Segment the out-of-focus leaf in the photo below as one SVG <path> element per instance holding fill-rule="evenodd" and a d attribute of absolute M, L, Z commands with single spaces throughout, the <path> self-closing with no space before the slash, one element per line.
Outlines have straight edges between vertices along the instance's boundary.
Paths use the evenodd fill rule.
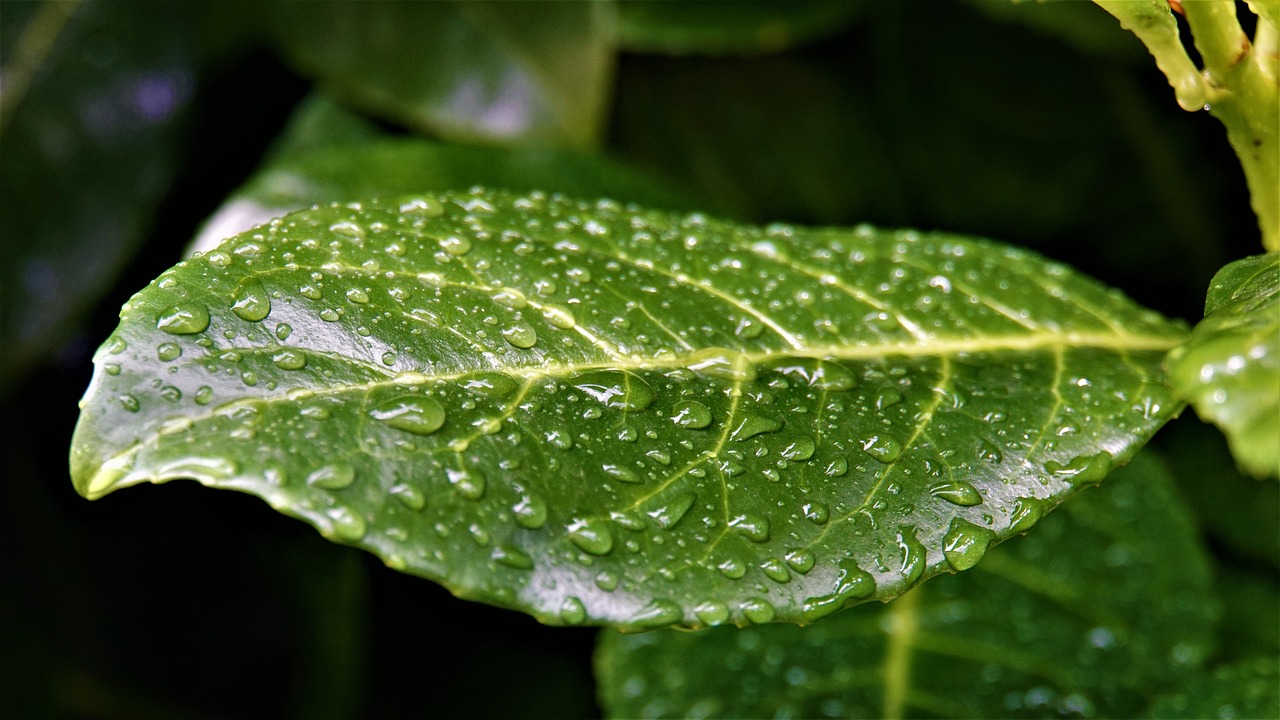
<path fill-rule="evenodd" d="M 619 4 L 619 36 L 622 47 L 627 50 L 673 54 L 747 54 L 777 51 L 839 32 L 857 18 L 864 6 L 862 0 L 732 0 L 716 2 L 671 2 L 663 0 L 629 0 Z"/>
<path fill-rule="evenodd" d="M 965 4 L 995 20 L 1019 24 L 1040 34 L 1060 39 L 1087 54 L 1096 55 L 1128 64 L 1149 63 L 1149 56 L 1141 42 L 1117 23 L 1115 19 L 1092 3 L 1075 0 L 1040 0 L 1036 1 L 1000 0 L 965 0 Z"/>
<path fill-rule="evenodd" d="M 1071 270 L 1024 251 L 951 235 L 742 225 L 546 195 L 474 191 L 313 208 L 230 239 L 216 250 L 169 270 L 125 305 L 121 325 L 102 350 L 76 433 L 71 466 L 78 491 L 92 499 L 129 485 L 183 478 L 255 494 L 335 540 L 372 550 L 393 567 L 438 580 L 461 596 L 524 610 L 545 622 L 640 627 L 811 621 L 848 604 L 895 597 L 932 575 L 973 566 L 991 544 L 1024 531 L 1064 498 L 1127 460 L 1178 408 L 1164 384 L 1159 361 L 1185 330 Z"/>
<path fill-rule="evenodd" d="M 758 222 L 777 220 L 827 224 L 867 221 L 900 224 L 907 218 L 905 197 L 894 190 L 902 184 L 857 90 L 818 64 L 789 57 L 735 59 L 624 58 L 620 67 L 619 92 L 612 144 L 626 157 L 688 182 L 726 207 L 738 218 Z"/>
<path fill-rule="evenodd" d="M 1215 581 L 1223 606 L 1223 615 L 1219 630 L 1219 660 L 1235 661 L 1260 655 L 1280 658 L 1280 570 L 1273 568 L 1245 567 L 1221 558 L 1214 569 Z"/>
<path fill-rule="evenodd" d="M 614 9 L 611 3 L 481 2 L 386 2 L 270 3 L 266 10 L 273 37 L 295 65 L 337 96 L 379 116 L 450 139 L 509 144 L 529 144 L 584 148 L 597 143 L 611 87 L 615 46 Z"/>
<path fill-rule="evenodd" d="M 152 213 L 173 175 L 179 127 L 195 84 L 191 15 L 184 3 L 148 2 L 5 2 L 0 64 L 5 79 L 0 110 L 0 238 L 0 387 L 10 381 L 64 337 L 70 323 L 107 290 L 151 223 Z"/>
<path fill-rule="evenodd" d="M 1215 669 L 1213 673 L 1190 678 L 1179 691 L 1160 697 L 1145 717 L 1166 719 L 1183 718 L 1199 720 L 1206 718 L 1254 718 L 1259 719 L 1280 717 L 1280 661 L 1274 656 L 1254 659 Z"/>
<path fill-rule="evenodd" d="M 266 163 L 247 183 L 230 196 L 201 229 L 188 253 L 211 251 L 220 241 L 271 219 L 316 204 L 405 195 L 410 193 L 469 189 L 478 185 L 520 191 L 558 192 L 574 196 L 603 197 L 665 209 L 690 210 L 708 205 L 691 200 L 692 193 L 665 179 L 603 156 L 565 150 L 537 149 L 500 149 L 447 144 L 421 138 L 388 136 L 357 115 L 351 114 L 320 95 L 303 104 Z"/>
<path fill-rule="evenodd" d="M 1171 352 L 1168 359 L 1170 381 L 1191 403 L 1202 418 L 1223 428 L 1238 464 L 1251 475 L 1280 477 L 1280 252 L 1238 260 L 1222 269 L 1213 279 L 1206 302 L 1206 318 L 1197 325 L 1188 341 Z"/>
<path fill-rule="evenodd" d="M 1210 649 L 1215 610 L 1206 555 L 1161 463 L 1144 453 L 1098 490 L 1082 493 L 1044 520 L 1033 534 L 994 550 L 971 572 L 938 579 L 883 607 L 858 606 L 807 628 L 776 625 L 745 629 L 719 628 L 693 633 L 602 634 L 595 661 L 605 713 L 615 717 L 1132 717 L 1146 706 L 1145 698 L 1194 674 Z"/>

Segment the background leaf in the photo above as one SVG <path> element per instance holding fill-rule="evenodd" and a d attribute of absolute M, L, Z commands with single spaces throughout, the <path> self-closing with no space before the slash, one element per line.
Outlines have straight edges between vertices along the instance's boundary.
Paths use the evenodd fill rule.
<path fill-rule="evenodd" d="M 1178 502 L 1166 470 L 1146 452 L 1099 489 L 1083 493 L 1042 522 L 1035 533 L 992 551 L 974 571 L 936 580 L 885 606 L 858 606 L 809 627 L 720 628 L 694 633 L 602 634 L 596 661 L 602 704 L 612 717 L 993 717 L 1133 717 L 1160 688 L 1173 688 L 1194 674 L 1210 650 L 1215 613 L 1207 559 L 1184 507 Z"/>
<path fill-rule="evenodd" d="M 1217 717 L 1263 718 L 1280 716 L 1280 662 L 1273 656 L 1260 658 L 1216 669 L 1212 674 L 1190 679 L 1184 687 L 1159 699 L 1145 716 L 1153 718 L 1196 718 Z"/>
<path fill-rule="evenodd" d="M 334 94 L 374 114 L 448 139 L 583 148 L 597 144 L 611 87 L 614 48 L 613 5 L 608 3 L 406 2 L 350 2 L 301 5 L 275 1 L 265 6 L 272 38 L 296 66 Z"/>
<path fill-rule="evenodd" d="M 1206 303 L 1205 318 L 1195 329 L 1187 343 L 1169 354 L 1170 380 L 1182 395 L 1190 400 L 1200 416 L 1224 429 L 1239 466 L 1255 476 L 1280 477 L 1280 252 L 1243 259 L 1224 267 L 1213 280 Z"/>
<path fill-rule="evenodd" d="M 973 566 L 990 544 L 1024 531 L 1079 485 L 1098 482 L 1177 410 L 1158 374 L 1163 351 L 1184 336 L 1180 327 L 1057 265 L 1020 251 L 946 235 L 751 227 L 571 200 L 480 191 L 313 209 L 276 221 L 167 272 L 124 307 L 121 327 L 100 351 L 71 456 L 76 488 L 91 499 L 131 484 L 186 478 L 255 494 L 332 538 L 377 552 L 390 566 L 439 580 L 460 596 L 524 610 L 549 623 L 648 626 L 811 621 L 851 603 L 895 597 L 928 576 Z"/>
<path fill-rule="evenodd" d="M 618 4 L 620 44 L 625 50 L 674 54 L 744 54 L 776 51 L 837 33 L 857 18 L 865 6 L 860 0 L 731 0 L 716 2 L 668 2 L 660 0 L 630 0 Z"/>

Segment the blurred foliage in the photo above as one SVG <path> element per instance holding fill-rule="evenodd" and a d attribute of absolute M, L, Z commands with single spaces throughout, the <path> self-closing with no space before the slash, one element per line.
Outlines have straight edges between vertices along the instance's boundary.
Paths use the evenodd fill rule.
<path fill-rule="evenodd" d="M 365 717 L 415 714 L 584 717 L 595 714 L 589 665 L 592 632 L 545 628 L 514 614 L 453 600 L 445 591 L 333 546 L 248 498 L 175 484 L 87 505 L 71 490 L 65 460 L 78 398 L 89 377 L 89 350 L 108 335 L 121 302 L 179 257 L 196 229 L 233 188 L 246 182 L 296 101 L 316 86 L 366 112 L 345 130 L 378 147 L 422 147 L 420 165 L 439 162 L 462 183 L 478 182 L 466 157 L 492 159 L 485 183 L 518 166 L 528 183 L 574 177 L 579 191 L 619 192 L 544 148 L 569 146 L 602 153 L 623 173 L 669 175 L 701 209 L 756 222 L 872 223 L 943 229 L 1023 243 L 1111 283 L 1150 307 L 1197 322 L 1210 279 L 1227 261 L 1256 252 L 1258 233 L 1239 166 L 1216 120 L 1180 111 L 1165 80 L 1103 12 L 1085 3 L 910 3 L 867 2 L 843 15 L 820 2 L 790 10 L 771 3 L 749 18 L 710 6 L 623 7 L 523 4 L 288 4 L 82 0 L 75 3 L 5 1 L 0 11 L 0 429 L 5 434 L 6 480 L 0 484 L 0 576 L 11 591 L 0 594 L 0 717 L 165 718 Z M 1278 517 L 1275 485 L 1239 478 L 1217 432 L 1188 417 L 1176 423 L 1164 444 L 1214 560 L 1227 614 L 1214 663 L 1228 679 L 1256 655 L 1276 657 Z M 267 167 L 325 167 L 315 149 L 335 141 L 322 126 L 309 135 L 296 124 Z M 644 55 L 640 29 L 680 44 L 660 46 L 683 57 Z M 539 147 L 545 166 L 509 160 Z"/>

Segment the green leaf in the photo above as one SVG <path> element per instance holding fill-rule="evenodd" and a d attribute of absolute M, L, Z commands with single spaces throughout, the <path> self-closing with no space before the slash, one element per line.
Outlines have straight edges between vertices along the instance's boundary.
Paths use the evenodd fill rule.
<path fill-rule="evenodd" d="M 78 316 L 104 294 L 149 228 L 154 211 L 173 173 L 180 129 L 195 83 L 189 7 L 179 4 L 83 2 L 5 3 L 0 65 L 5 92 L 0 107 L 0 208 L 4 237 L 0 250 L 0 383 L 6 384 L 61 342 Z"/>
<path fill-rule="evenodd" d="M 735 0 L 716 2 L 670 2 L 662 0 L 630 0 L 619 4 L 618 32 L 621 46 L 626 50 L 675 54 L 736 54 L 773 52 L 837 33 L 849 25 L 865 7 L 864 3 L 853 0 Z"/>
<path fill-rule="evenodd" d="M 1171 352 L 1168 359 L 1170 380 L 1202 418 L 1223 428 L 1238 464 L 1251 475 L 1280 477 L 1280 252 L 1242 259 L 1223 268 L 1213 279 L 1206 302 L 1206 318 L 1197 325 L 1188 341 Z"/>
<path fill-rule="evenodd" d="M 1185 687 L 1160 698 L 1145 716 L 1151 718 L 1280 718 L 1280 662 L 1273 656 L 1259 658 L 1215 669 L 1212 674 L 1189 679 Z"/>
<path fill-rule="evenodd" d="M 612 632 L 601 634 L 596 659 L 600 698 L 607 714 L 614 717 L 1134 717 L 1158 689 L 1171 687 L 1194 672 L 1210 648 L 1215 609 L 1206 555 L 1163 467 L 1145 453 L 1100 489 L 1081 494 L 1042 522 L 1035 533 L 992 551 L 974 571 L 936 580 L 885 606 L 859 606 L 809 627 L 718 628 L 696 633 L 658 632 L 630 636 Z"/>
<path fill-rule="evenodd" d="M 850 603 L 896 597 L 928 576 L 973 565 L 988 545 L 1025 530 L 1079 485 L 1098 482 L 1180 408 L 1161 381 L 1160 361 L 1184 329 L 1061 266 L 1023 251 L 942 234 L 746 226 L 554 196 L 478 191 L 309 209 L 229 240 L 215 251 L 175 267 L 125 304 L 121 325 L 100 351 L 74 440 L 71 469 L 78 490 L 91 499 L 131 484 L 183 478 L 255 494 L 334 539 L 378 553 L 390 566 L 438 580 L 459 595 L 528 611 L 544 622 L 653 626 L 810 620 Z"/>
<path fill-rule="evenodd" d="M 608 3 L 412 2 L 338 2 L 307 5 L 304 10 L 294 3 L 274 2 L 267 5 L 268 23 L 278 44 L 295 65 L 338 96 L 373 113 L 445 138 L 500 143 L 589 147 L 598 141 L 610 88 L 614 49 L 614 8 Z"/>
<path fill-rule="evenodd" d="M 668 209 L 691 210 L 694 206 L 672 182 L 600 155 L 561 150 L 484 148 L 441 143 L 420 138 L 389 136 L 321 96 L 304 103 L 264 166 L 224 202 L 201 230 L 193 249 L 207 252 L 225 238 L 289 212 L 324 203 L 394 196 L 426 191 L 465 190 L 477 185 L 523 191 L 538 189 L 578 196 L 601 196 Z"/>

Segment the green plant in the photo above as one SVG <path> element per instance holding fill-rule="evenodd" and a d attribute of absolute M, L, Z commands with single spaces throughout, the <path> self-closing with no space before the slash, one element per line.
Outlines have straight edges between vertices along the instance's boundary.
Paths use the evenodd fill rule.
<path fill-rule="evenodd" d="M 82 405 L 70 462 L 76 490 L 92 499 L 128 485 L 184 478 L 247 492 L 400 570 L 434 579 L 461 597 L 524 611 L 550 625 L 604 625 L 642 633 L 602 632 L 595 660 L 602 709 L 615 716 L 1257 715 L 1277 712 L 1275 482 L 1238 479 L 1212 433 L 1183 419 L 1164 449 L 1137 451 L 1188 402 L 1225 432 L 1239 466 L 1256 477 L 1280 475 L 1276 3 L 1258 2 L 1251 46 L 1230 3 L 1183 2 L 1205 72 L 1191 64 L 1167 3 L 1098 2 L 1145 42 L 1185 108 L 1208 104 L 1241 160 L 1266 254 L 1223 265 L 1253 231 L 1210 203 L 1214 183 L 1190 181 L 1188 156 L 1116 63 L 1129 62 L 1135 48 L 1097 8 L 1074 3 L 938 5 L 936 26 L 885 6 L 842 3 L 349 4 L 307 9 L 268 3 L 230 24 L 217 4 L 166 10 L 175 48 L 137 60 L 144 67 L 233 56 L 247 28 L 328 92 L 303 100 L 259 170 L 212 215 L 192 252 L 125 303 Z M 37 156 L 62 107 L 39 83 L 64 35 L 131 26 L 131 5 L 27 6 L 0 117 L 7 145 L 28 137 Z M 124 91 L 135 114 L 167 124 L 191 77 L 149 71 Z M 319 659 L 358 677 L 359 621 L 315 609 Z M 20 369 L 74 314 L 15 296 L 4 312 L 38 321 L 5 361 Z M 36 238 L 58 236 L 55 214 L 17 192 L 31 163 L 6 168 L 4 211 Z M 1175 315 L 1187 311 L 1186 288 L 1210 286 L 1205 320 L 1188 329 L 1045 255 L 1067 259 Z M 960 48 L 1016 88 L 965 104 L 984 89 L 938 66 Z M 302 685 L 300 712 L 358 713 L 359 689 Z M 1107 148 L 1129 144 L 1146 183 L 1098 178 Z M 862 219 L 1022 239 L 1036 252 L 951 233 L 876 230 Z M 343 565 L 339 605 L 358 616 L 361 575 Z M 1152 278 L 1143 265 L 1171 238 L 1182 256 Z M 1066 109 L 1101 95 L 1105 122 Z M 75 276 L 86 264 L 76 250 L 54 255 Z M 123 232 L 111 253 L 122 264 L 137 233 Z M 162 132 L 123 133 L 128 142 L 164 143 Z M 1003 31 L 992 54 L 966 42 Z M 752 56 L 665 60 L 645 53 Z M 1041 178 L 1035 163 L 1056 144 L 1053 168 Z M 6 249 L 28 276 L 30 248 Z M 217 39 L 190 59 L 190 38 Z M 1045 63 L 1009 68 L 1018 51 Z M 420 133 L 389 133 L 371 115 Z M 298 570 L 301 588 L 325 581 Z M 901 54 L 906 39 L 929 52 Z"/>

